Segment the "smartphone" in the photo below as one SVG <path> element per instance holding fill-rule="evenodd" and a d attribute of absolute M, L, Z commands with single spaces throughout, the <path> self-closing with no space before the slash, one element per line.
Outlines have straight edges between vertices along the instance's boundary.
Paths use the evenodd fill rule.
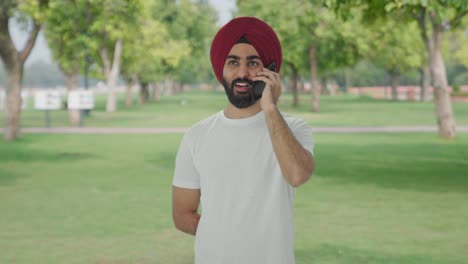
<path fill-rule="evenodd" d="M 265 87 L 266 83 L 262 81 L 255 81 L 253 84 L 253 93 L 255 98 L 261 98 L 263 91 Z M 268 69 L 272 71 L 276 71 L 276 64 L 277 63 L 273 62 L 271 64 L 267 66 L 267 70 Z"/>

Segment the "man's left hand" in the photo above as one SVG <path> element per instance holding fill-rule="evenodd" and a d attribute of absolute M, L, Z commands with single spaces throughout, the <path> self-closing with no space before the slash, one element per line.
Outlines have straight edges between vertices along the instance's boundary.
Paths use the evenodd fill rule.
<path fill-rule="evenodd" d="M 261 107 L 263 111 L 264 111 L 273 107 L 276 107 L 277 102 L 282 92 L 282 84 L 278 73 L 271 71 L 266 68 L 263 68 L 263 71 L 257 73 L 257 77 L 253 81 L 264 81 L 266 84 L 262 95 L 261 102 Z"/>

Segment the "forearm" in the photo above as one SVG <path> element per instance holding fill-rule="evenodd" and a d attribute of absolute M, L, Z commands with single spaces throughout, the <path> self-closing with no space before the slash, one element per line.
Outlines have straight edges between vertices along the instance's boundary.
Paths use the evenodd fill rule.
<path fill-rule="evenodd" d="M 266 120 L 270 135 L 273 147 L 283 175 L 286 181 L 293 186 L 297 187 L 309 179 L 314 169 L 314 163 L 313 158 L 310 152 L 303 148 L 301 144 L 297 140 L 288 126 L 284 119 L 275 106 L 273 106 L 267 109 L 264 109 Z"/>
<path fill-rule="evenodd" d="M 174 216 L 174 222 L 177 229 L 185 233 L 192 234 L 190 235 L 195 235 L 201 215 L 196 212 L 193 212 L 193 213 L 181 215 L 179 216 Z"/>

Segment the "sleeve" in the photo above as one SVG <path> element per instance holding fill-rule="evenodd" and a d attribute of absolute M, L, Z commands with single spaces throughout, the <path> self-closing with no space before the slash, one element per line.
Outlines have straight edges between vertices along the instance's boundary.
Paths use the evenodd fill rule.
<path fill-rule="evenodd" d="M 177 187 L 191 189 L 200 189 L 200 177 L 198 172 L 195 166 L 193 156 L 193 140 L 191 134 L 190 130 L 185 133 L 178 150 L 175 162 L 175 168 L 174 173 L 173 180 L 172 184 Z"/>
<path fill-rule="evenodd" d="M 293 119 L 289 126 L 291 130 L 298 141 L 299 143 L 313 155 L 314 155 L 314 141 L 312 129 L 304 120 L 300 119 Z"/>

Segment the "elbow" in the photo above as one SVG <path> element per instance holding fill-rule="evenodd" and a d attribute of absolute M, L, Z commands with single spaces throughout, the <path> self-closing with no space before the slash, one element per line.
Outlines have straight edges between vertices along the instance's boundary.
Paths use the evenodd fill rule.
<path fill-rule="evenodd" d="M 290 182 L 290 185 L 296 188 L 300 186 L 306 182 L 311 177 L 312 173 L 313 172 L 304 172 L 296 174 L 292 177 L 291 178 L 289 184 Z"/>
<path fill-rule="evenodd" d="M 176 229 L 177 230 L 182 232 L 187 233 L 187 231 L 184 227 L 184 226 L 177 222 L 174 222 L 174 226 Z"/>
<path fill-rule="evenodd" d="M 186 232 L 186 222 L 185 218 L 183 214 L 173 212 L 173 224 L 176 229 L 183 232 Z"/>
<path fill-rule="evenodd" d="M 195 235 L 198 224 L 199 221 L 201 216 L 198 213 L 194 212 L 195 213 L 190 213 L 178 215 L 173 215 L 173 223 L 175 228 L 180 231 L 188 234 Z"/>
<path fill-rule="evenodd" d="M 177 230 L 182 231 L 183 231 L 181 225 L 177 223 L 179 222 L 175 221 L 174 222 L 174 226 Z"/>
<path fill-rule="evenodd" d="M 300 186 L 309 180 L 313 173 L 314 169 L 314 163 L 312 162 L 307 166 L 299 169 L 299 168 L 294 172 L 290 178 L 289 184 L 294 187 L 296 188 Z"/>
<path fill-rule="evenodd" d="M 180 231 L 184 233 L 190 233 L 188 226 L 185 223 L 184 225 L 184 221 L 180 219 L 174 218 L 173 222 L 174 226 L 176 229 L 176 230 Z"/>

